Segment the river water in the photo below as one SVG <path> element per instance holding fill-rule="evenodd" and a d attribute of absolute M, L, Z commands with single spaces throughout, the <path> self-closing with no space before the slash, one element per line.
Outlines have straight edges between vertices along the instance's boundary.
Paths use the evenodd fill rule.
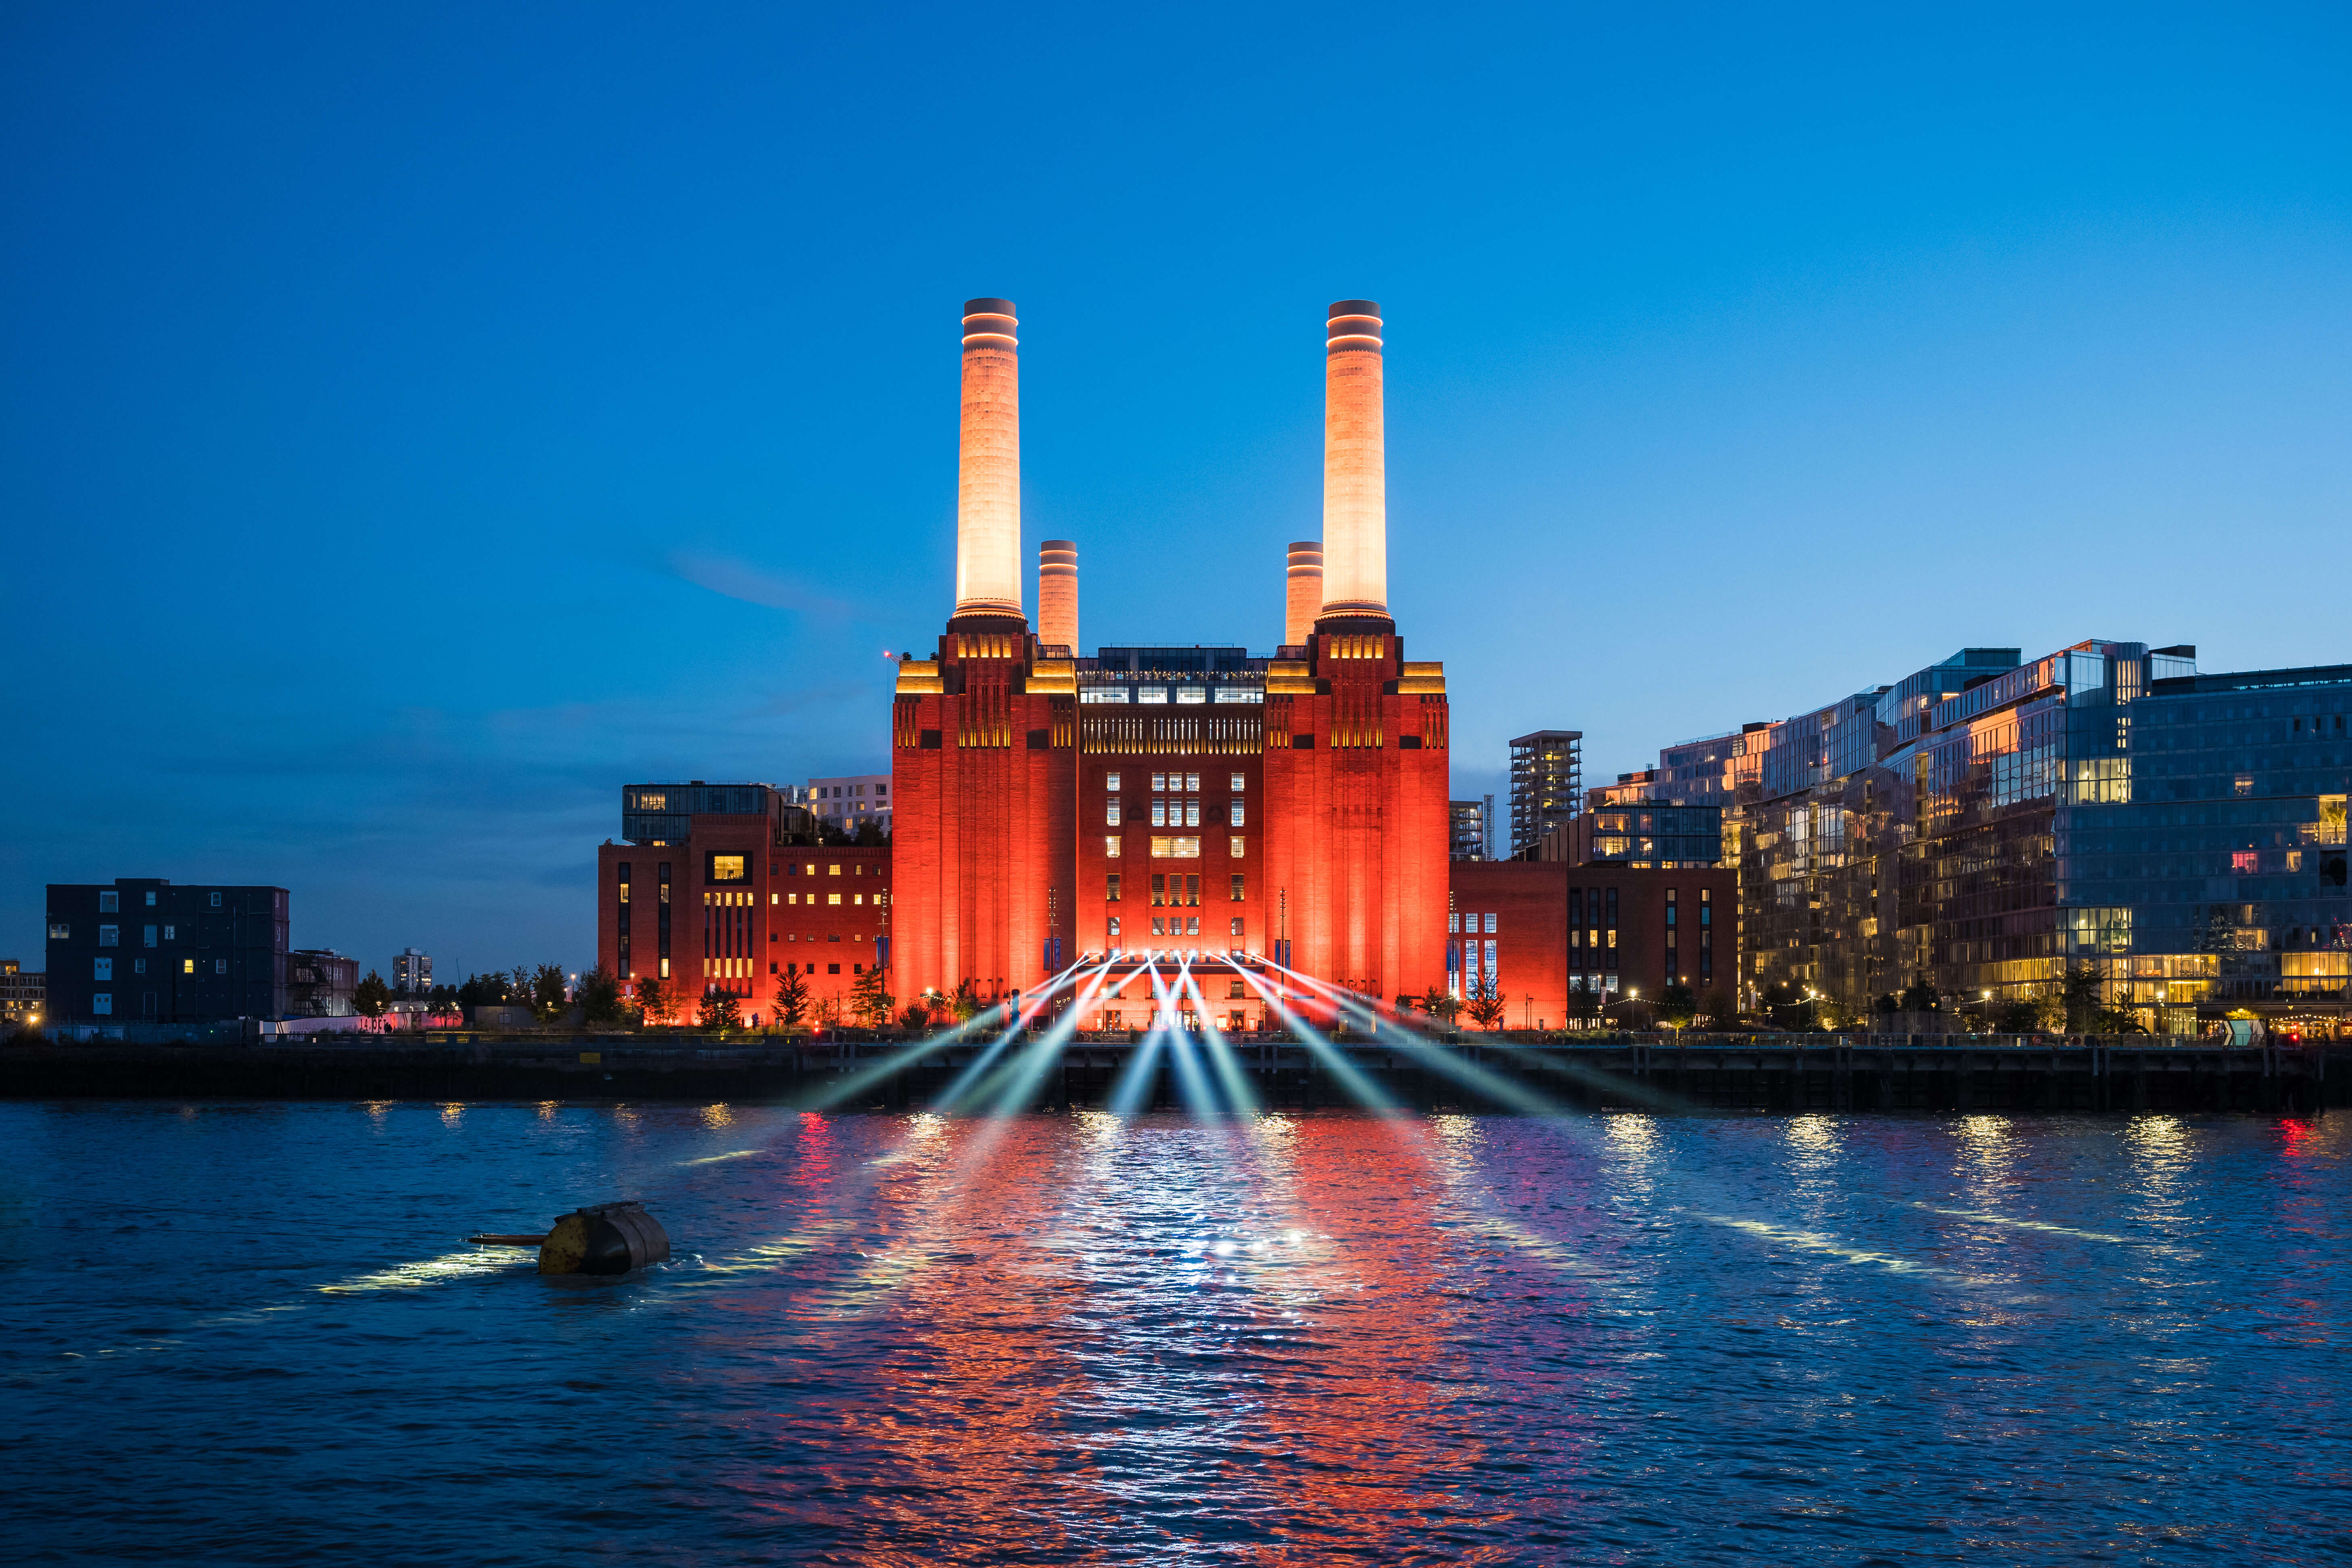
<path fill-rule="evenodd" d="M 2349 1118 L 2039 1117 L 1276 1116 L 1220 1123 L 1094 1113 L 969 1121 L 730 1106 L 0 1104 L 0 1535 L 11 1561 L 873 1563 L 2321 1563 L 2352 1555 L 2352 1365 L 2346 1357 Z M 467 1230 L 539 1230 L 562 1209 L 620 1195 L 644 1198 L 678 1249 L 670 1265 L 623 1280 L 541 1279 L 527 1255 L 467 1250 Z"/>

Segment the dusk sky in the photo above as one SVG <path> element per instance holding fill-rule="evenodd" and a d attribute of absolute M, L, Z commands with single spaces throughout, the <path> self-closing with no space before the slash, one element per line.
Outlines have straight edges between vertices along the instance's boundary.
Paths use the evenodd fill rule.
<path fill-rule="evenodd" d="M 593 961 L 594 854 L 633 780 L 774 781 L 888 767 L 889 651 L 930 647 L 952 599 L 959 309 L 968 296 L 1009 296 L 1022 315 L 1025 556 L 1044 536 L 1079 542 L 1083 642 L 1278 642 L 1286 542 L 1318 533 L 1324 307 L 1364 296 L 1386 310 L 1391 604 L 1412 657 L 1446 662 L 1457 795 L 1502 793 L 1507 738 L 1542 726 L 1583 729 L 1591 781 L 1647 763 L 1662 744 L 1813 707 L 1978 644 L 2043 652 L 2089 636 L 2196 646 L 2208 670 L 2352 660 L 2352 13 L 2341 7 L 1575 10 L 1019 9 L 116 6 L 79 2 L 0 11 L 0 616 L 9 681 L 0 955 L 41 963 L 43 883 L 150 876 L 289 887 L 296 946 L 333 946 L 379 969 L 413 942 L 449 978 L 519 963 Z"/>

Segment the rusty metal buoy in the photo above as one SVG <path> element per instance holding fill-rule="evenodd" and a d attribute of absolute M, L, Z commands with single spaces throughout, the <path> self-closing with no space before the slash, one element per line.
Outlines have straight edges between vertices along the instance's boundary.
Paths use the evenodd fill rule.
<path fill-rule="evenodd" d="M 668 1259 L 671 1251 L 666 1230 L 635 1200 L 585 1206 L 558 1217 L 545 1236 L 478 1234 L 467 1238 L 477 1245 L 539 1247 L 539 1272 L 544 1275 L 620 1275 Z"/>

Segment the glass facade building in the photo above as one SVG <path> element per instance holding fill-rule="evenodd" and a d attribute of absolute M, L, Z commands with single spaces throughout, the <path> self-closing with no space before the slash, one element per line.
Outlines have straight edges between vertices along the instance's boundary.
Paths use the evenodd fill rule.
<path fill-rule="evenodd" d="M 1568 825 L 1580 814 L 1582 799 L 1581 731 L 1540 731 L 1511 740 L 1509 773 L 1511 819 L 1510 858 L 1537 859 L 1544 836 Z"/>
<path fill-rule="evenodd" d="M 1774 983 L 1816 990 L 1850 1013 L 1924 977 L 1947 994 L 2000 1002 L 2050 997 L 2068 967 L 2085 963 L 2101 973 L 2108 1004 L 2139 1008 L 2151 1026 L 2184 1028 L 2197 1008 L 2339 1009 L 2347 998 L 2344 806 L 2352 787 L 2352 742 L 2337 726 L 2352 708 L 2352 667 L 2200 676 L 2193 649 L 2091 639 L 2027 663 L 2013 649 L 1969 648 L 1907 677 L 1794 717 L 1667 748 L 1639 787 L 1647 798 L 1722 807 L 1727 854 L 1738 866 L 1746 1000 Z"/>

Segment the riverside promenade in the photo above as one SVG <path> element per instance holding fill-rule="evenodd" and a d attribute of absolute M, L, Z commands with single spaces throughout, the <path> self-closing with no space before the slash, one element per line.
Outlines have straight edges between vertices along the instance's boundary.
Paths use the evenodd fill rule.
<path fill-rule="evenodd" d="M 1501 1031 L 1370 1039 L 1342 1034 L 1309 1041 L 1286 1034 L 1160 1037 L 1223 1056 L 1262 1105 L 1297 1109 L 1363 1105 L 1365 1085 L 1401 1107 L 1526 1110 L 1538 1104 L 1667 1110 L 1849 1111 L 2232 1111 L 2306 1115 L 2346 1103 L 2352 1082 L 2352 1043 L 2236 1045 L 2210 1037 L 1816 1034 L 1572 1034 Z M 0 1051 L 0 1099 L 86 1098 L 784 1102 L 855 1110 L 925 1106 L 992 1047 L 981 1037 L 935 1044 L 862 1030 L 814 1037 L 568 1032 L 511 1035 L 452 1030 L 409 1038 L 310 1037 L 299 1044 L 41 1045 Z M 1139 1033 L 1073 1036 L 1034 1078 L 1033 1110 L 1100 1105 L 1150 1037 Z M 1179 1106 L 1181 1074 L 1164 1062 L 1145 1064 L 1156 1079 L 1145 1104 Z"/>

